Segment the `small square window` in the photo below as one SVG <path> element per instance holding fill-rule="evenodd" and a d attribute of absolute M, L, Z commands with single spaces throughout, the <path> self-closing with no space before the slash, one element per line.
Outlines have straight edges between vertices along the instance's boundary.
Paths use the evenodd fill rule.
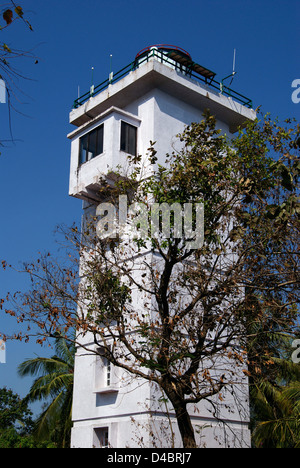
<path fill-rule="evenodd" d="M 121 138 L 120 149 L 125 152 L 132 155 L 136 155 L 137 153 L 137 128 L 134 126 L 127 123 L 123 121 L 121 121 Z"/>
<path fill-rule="evenodd" d="M 110 444 L 109 443 L 109 431 L 108 427 L 104 427 L 100 428 L 96 428 L 94 429 L 95 439 L 94 437 L 95 443 L 95 448 L 109 448 Z"/>
<path fill-rule="evenodd" d="M 102 153 L 103 153 L 103 133 L 104 125 L 102 124 L 94 130 L 81 137 L 80 140 L 79 160 L 79 164 L 82 164 L 92 159 Z"/>

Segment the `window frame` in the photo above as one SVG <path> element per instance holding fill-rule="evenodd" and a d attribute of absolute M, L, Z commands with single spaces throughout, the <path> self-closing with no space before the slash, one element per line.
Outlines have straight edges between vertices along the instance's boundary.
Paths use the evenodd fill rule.
<path fill-rule="evenodd" d="M 128 154 L 135 156 L 137 155 L 137 135 L 138 127 L 124 120 L 121 120 L 120 129 L 120 151 L 122 151 Z M 123 137 L 123 131 L 124 127 L 130 128 L 134 129 L 134 135 L 135 141 L 134 148 L 134 152 L 132 152 L 130 146 L 131 146 L 129 141 L 125 141 L 123 147 L 123 140 L 122 135 Z"/>
<path fill-rule="evenodd" d="M 110 435 L 109 427 L 108 426 L 104 426 L 102 427 L 96 427 L 93 429 L 94 433 L 94 436 L 97 442 L 98 447 L 95 448 L 110 448 L 110 443 L 109 439 Z"/>
<path fill-rule="evenodd" d="M 96 353 L 95 360 L 94 383 L 94 393 L 101 394 L 118 393 L 119 389 L 119 386 L 116 381 L 115 367 L 105 356 L 105 348 L 102 346 L 95 348 Z"/>
<path fill-rule="evenodd" d="M 78 165 L 80 166 L 100 155 L 104 153 L 104 122 L 93 129 L 83 135 L 79 139 L 79 146 Z M 95 152 L 90 151 L 91 147 L 90 143 L 91 139 L 94 135 L 96 133 L 96 140 L 94 145 L 95 147 Z M 100 131 L 102 134 L 100 140 L 100 146 L 101 150 L 102 151 L 98 152 L 99 142 L 99 135 Z M 86 148 L 82 148 L 83 142 L 86 138 L 87 140 Z M 88 157 L 89 152 L 94 156 Z M 85 155 L 83 159 L 83 151 Z"/>

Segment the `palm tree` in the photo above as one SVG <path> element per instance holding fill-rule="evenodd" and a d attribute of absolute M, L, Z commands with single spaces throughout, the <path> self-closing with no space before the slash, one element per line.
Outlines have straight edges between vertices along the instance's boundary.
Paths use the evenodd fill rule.
<path fill-rule="evenodd" d="M 300 370 L 299 365 L 283 359 L 273 358 L 273 364 L 276 369 L 277 379 L 269 379 L 265 378 L 257 379 L 255 383 L 251 386 L 251 394 L 252 406 L 255 416 L 254 429 L 252 435 L 252 439 L 256 447 L 263 448 L 300 448 Z"/>
<path fill-rule="evenodd" d="M 300 448 L 300 382 L 293 382 L 282 389 L 278 388 L 276 389 L 268 385 L 261 386 L 260 396 L 260 406 L 262 410 L 261 414 L 263 420 L 258 423 L 253 433 L 253 437 L 256 447 L 267 448 Z"/>
<path fill-rule="evenodd" d="M 248 292 L 248 297 L 257 311 L 256 320 L 247 323 L 249 334 L 249 340 L 247 344 L 250 391 L 251 426 L 252 438 L 252 443 L 255 448 L 300 448 L 300 366 L 291 360 L 292 350 L 291 343 L 294 338 L 299 335 L 299 329 L 295 330 L 295 337 L 291 336 L 273 323 L 269 321 L 268 309 L 263 308 L 257 298 Z"/>
<path fill-rule="evenodd" d="M 49 358 L 38 357 L 24 361 L 18 368 L 18 372 L 20 376 L 34 375 L 38 376 L 31 387 L 29 393 L 25 399 L 30 402 L 45 400 L 46 406 L 42 413 L 37 419 L 34 432 L 38 440 L 49 439 L 56 443 L 58 448 L 68 448 L 70 445 L 70 437 L 72 422 L 71 416 L 72 408 L 74 361 L 75 347 L 63 338 L 58 336 L 55 342 L 55 347 L 56 355 Z"/>

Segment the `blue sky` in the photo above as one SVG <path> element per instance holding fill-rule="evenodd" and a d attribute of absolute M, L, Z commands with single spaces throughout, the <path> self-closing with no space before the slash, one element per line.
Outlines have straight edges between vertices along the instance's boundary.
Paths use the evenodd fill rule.
<path fill-rule="evenodd" d="M 81 94 L 87 92 L 91 83 L 91 67 L 94 67 L 94 83 L 98 84 L 107 78 L 110 70 L 110 54 L 112 54 L 112 68 L 115 73 L 133 60 L 137 52 L 147 46 L 159 43 L 174 44 L 187 50 L 196 62 L 216 72 L 216 79 L 220 80 L 232 72 L 233 49 L 236 49 L 236 74 L 232 86 L 237 91 L 253 99 L 254 108 L 261 105 L 263 110 L 280 119 L 300 116 L 300 105 L 292 102 L 292 81 L 300 78 L 299 55 L 300 36 L 299 31 L 300 0 L 205 0 L 151 0 L 80 1 L 76 0 L 19 0 L 34 31 L 29 30 L 21 20 L 0 31 L 0 40 L 15 48 L 31 51 L 37 56 L 38 63 L 32 58 L 15 59 L 14 65 L 27 79 L 19 79 L 16 84 L 19 89 L 11 114 L 11 126 L 15 141 L 0 149 L 0 195 L 1 205 L 0 258 L 14 264 L 34 259 L 39 251 L 55 250 L 53 231 L 58 223 L 69 224 L 80 219 L 81 201 L 68 197 L 68 184 L 70 144 L 66 136 L 73 128 L 68 122 L 68 115 L 80 87 Z M 0 387 L 7 386 L 24 397 L 33 381 L 29 378 L 21 379 L 16 376 L 16 368 L 20 362 L 35 355 L 44 355 L 51 351 L 32 344 L 8 342 L 6 348 L 6 364 L 0 364 Z M 0 271 L 0 298 L 8 291 L 23 290 L 27 282 L 19 274 Z M 0 140 L 10 139 L 8 104 L 0 104 Z M 0 331 L 7 332 L 18 329 L 14 321 L 0 314 Z"/>

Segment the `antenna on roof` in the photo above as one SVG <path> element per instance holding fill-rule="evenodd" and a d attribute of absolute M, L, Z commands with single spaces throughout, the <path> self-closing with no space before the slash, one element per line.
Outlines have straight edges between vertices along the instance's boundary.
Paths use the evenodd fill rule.
<path fill-rule="evenodd" d="M 234 49 L 233 60 L 233 67 L 232 78 L 230 84 L 230 86 L 236 73 L 235 69 L 236 53 L 236 49 Z"/>
<path fill-rule="evenodd" d="M 224 85 L 223 83 L 224 81 L 225 80 L 231 77 L 232 77 L 230 82 L 229 85 L 229 87 L 232 83 L 234 77 L 237 72 L 235 71 L 236 53 L 236 49 L 234 49 L 233 58 L 233 69 L 232 73 L 221 80 L 220 85 L 220 90 L 221 94 L 223 93 Z"/>
<path fill-rule="evenodd" d="M 93 77 L 94 67 L 91 68 L 92 72 L 91 86 L 90 89 L 90 95 L 93 96 L 94 92 L 94 82 Z"/>
<path fill-rule="evenodd" d="M 236 53 L 236 49 L 234 49 L 233 62 L 233 73 L 235 73 L 235 63 Z"/>
<path fill-rule="evenodd" d="M 111 84 L 113 79 L 112 63 L 112 54 L 110 54 L 110 67 L 109 80 L 109 84 Z"/>

